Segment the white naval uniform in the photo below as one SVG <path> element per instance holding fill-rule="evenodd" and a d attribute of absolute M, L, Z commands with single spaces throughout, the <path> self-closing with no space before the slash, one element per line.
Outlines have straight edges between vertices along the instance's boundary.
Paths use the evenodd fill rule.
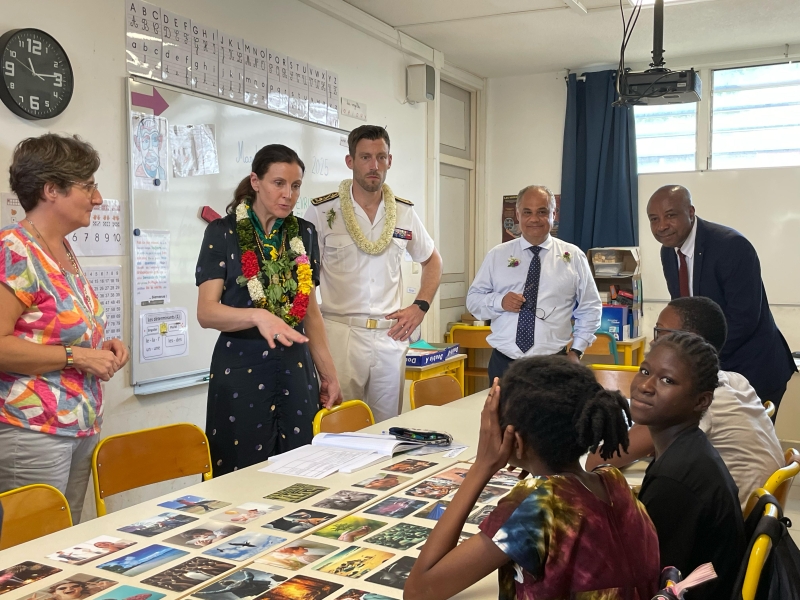
<path fill-rule="evenodd" d="M 410 232 L 411 240 L 394 237 L 381 255 L 370 255 L 360 250 L 347 231 L 341 211 L 338 192 L 313 200 L 304 217 L 316 226 L 321 258 L 321 308 L 334 362 L 345 400 L 361 399 L 369 405 L 377 422 L 399 415 L 403 395 L 407 342 L 396 341 L 387 335 L 392 322 L 386 322 L 386 316 L 402 308 L 402 282 L 401 263 L 406 250 L 415 262 L 425 262 L 434 252 L 434 243 L 414 210 L 411 202 L 397 198 L 395 231 L 402 236 L 400 230 Z M 377 241 L 382 232 L 385 216 L 384 202 L 380 203 L 374 221 L 370 221 L 363 209 L 354 200 L 353 205 L 358 224 L 368 241 Z M 367 328 L 367 319 L 377 321 L 378 328 Z M 331 209 L 336 215 L 329 226 L 328 219 Z"/>

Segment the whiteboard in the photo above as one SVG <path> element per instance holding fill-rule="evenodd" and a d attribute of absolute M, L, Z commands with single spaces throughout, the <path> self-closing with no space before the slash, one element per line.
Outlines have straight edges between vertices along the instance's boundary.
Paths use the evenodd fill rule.
<path fill-rule="evenodd" d="M 647 200 L 661 185 L 682 184 L 690 190 L 697 215 L 701 218 L 731 227 L 743 234 L 754 245 L 759 257 L 764 285 L 771 305 L 800 305 L 800 277 L 796 277 L 796 264 L 800 254 L 800 168 L 759 168 L 749 169 L 655 174 L 640 175 L 639 179 L 641 263 L 645 300 L 657 301 L 668 300 L 669 296 L 660 261 L 660 246 L 651 234 L 646 213 Z"/>
<path fill-rule="evenodd" d="M 132 381 L 136 394 L 151 393 L 201 383 L 207 380 L 211 357 L 219 332 L 201 328 L 196 317 L 197 291 L 195 284 L 195 270 L 200 247 L 207 224 L 199 218 L 199 210 L 207 204 L 222 216 L 238 183 L 249 174 L 252 157 L 262 146 L 273 143 L 286 144 L 298 153 L 306 167 L 300 198 L 294 212 L 299 216 L 304 215 L 310 199 L 337 190 L 340 181 L 352 176 L 345 163 L 347 132 L 200 95 L 159 83 L 129 78 L 127 94 L 129 111 L 150 112 L 131 104 L 131 92 L 152 96 L 155 86 L 168 105 L 161 116 L 168 119 L 169 126 L 214 124 L 219 162 L 219 174 L 175 178 L 169 168 L 168 192 L 133 189 L 134 176 L 131 123 L 128 118 L 128 146 L 130 191 L 130 230 L 161 230 L 170 232 L 169 274 L 170 282 L 170 301 L 160 306 L 137 306 L 135 302 L 135 254 L 131 235 L 131 297 Z M 188 332 L 188 355 L 142 362 L 140 316 L 144 310 L 186 308 Z"/>

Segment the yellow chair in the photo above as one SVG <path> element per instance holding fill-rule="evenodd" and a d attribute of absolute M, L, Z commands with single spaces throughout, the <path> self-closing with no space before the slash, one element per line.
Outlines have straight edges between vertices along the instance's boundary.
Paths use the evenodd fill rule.
<path fill-rule="evenodd" d="M 413 381 L 410 387 L 410 404 L 412 411 L 418 407 L 428 405 L 440 406 L 464 397 L 457 379 L 451 375 L 447 374 L 442 375 L 422 380 Z"/>
<path fill-rule="evenodd" d="M 794 477 L 800 473 L 800 452 L 793 448 L 789 448 L 785 453 L 786 465 L 778 470 L 769 477 L 763 487 L 766 492 L 772 494 L 778 501 L 782 509 L 784 509 Z M 760 489 L 750 495 L 744 511 L 745 518 L 749 515 L 758 500 Z"/>
<path fill-rule="evenodd" d="M 92 471 L 98 517 L 107 514 L 105 498 L 115 494 L 146 485 L 190 475 L 202 474 L 205 481 L 212 478 L 212 467 L 208 441 L 204 431 L 190 423 L 180 423 L 171 425 L 141 430 L 110 436 L 102 440 L 95 449 L 92 460 Z"/>
<path fill-rule="evenodd" d="M 766 534 L 761 534 L 756 538 L 749 556 L 741 593 L 742 600 L 754 600 L 756 595 L 762 571 L 772 549 L 772 539 Z M 764 510 L 762 518 L 765 517 L 778 518 L 780 513 L 779 507 L 772 503 L 767 503 Z M 753 495 L 757 498 L 768 491 L 760 487 Z"/>
<path fill-rule="evenodd" d="M 467 349 L 467 363 L 464 369 L 465 381 L 465 386 L 469 394 L 474 391 L 475 382 L 472 379 L 484 377 L 488 379 L 488 368 L 474 366 L 475 360 L 475 355 L 468 350 L 481 349 L 493 349 L 486 340 L 487 336 L 491 333 L 491 326 L 474 326 L 461 323 L 457 323 L 452 326 L 450 330 L 446 335 L 446 343 L 458 343 L 461 349 Z"/>
<path fill-rule="evenodd" d="M 33 484 L 8 491 L 0 494 L 0 500 L 3 510 L 2 534 L 0 534 L 0 551 L 72 526 L 70 509 L 66 499 L 57 488 L 44 484 Z"/>
<path fill-rule="evenodd" d="M 590 364 L 589 367 L 593 370 L 595 377 L 602 387 L 609 390 L 619 390 L 622 394 L 628 398 L 630 397 L 630 390 L 633 379 L 639 370 L 638 366 L 615 365 L 599 364 Z"/>
<path fill-rule="evenodd" d="M 357 431 L 375 423 L 372 412 L 368 405 L 360 400 L 349 400 L 328 410 L 324 408 L 316 413 L 313 423 L 313 434 L 316 435 L 321 432 L 330 433 L 340 433 Z"/>
<path fill-rule="evenodd" d="M 774 417 L 776 409 L 775 405 L 770 401 L 768 401 L 768 400 L 764 402 L 764 408 L 767 415 L 769 417 L 772 419 Z"/>

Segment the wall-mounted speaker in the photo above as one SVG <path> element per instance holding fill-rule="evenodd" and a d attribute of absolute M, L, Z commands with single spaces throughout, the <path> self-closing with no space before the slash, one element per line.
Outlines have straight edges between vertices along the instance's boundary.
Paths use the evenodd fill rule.
<path fill-rule="evenodd" d="M 409 102 L 429 102 L 435 100 L 435 70 L 432 66 L 425 64 L 412 65 L 407 67 L 407 98 Z"/>

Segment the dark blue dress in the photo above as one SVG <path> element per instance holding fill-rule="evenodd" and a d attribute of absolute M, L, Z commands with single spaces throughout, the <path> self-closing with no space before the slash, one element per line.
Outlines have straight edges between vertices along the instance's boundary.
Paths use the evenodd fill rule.
<path fill-rule="evenodd" d="M 272 350 L 256 328 L 235 332 L 221 332 L 214 349 L 211 364 L 207 406 L 206 431 L 210 444 L 214 477 L 264 461 L 270 457 L 311 442 L 313 418 L 319 409 L 319 387 L 316 372 L 307 344 L 295 344 L 288 348 L 279 343 Z M 215 278 L 224 280 L 221 303 L 231 307 L 248 308 L 253 305 L 247 289 L 235 282 L 242 274 L 239 246 L 234 214 L 208 224 L 196 267 L 196 285 Z M 319 260 L 315 226 L 298 217 L 301 236 L 310 260 L 315 285 L 319 285 Z M 303 322 L 295 329 L 304 334 Z"/>

